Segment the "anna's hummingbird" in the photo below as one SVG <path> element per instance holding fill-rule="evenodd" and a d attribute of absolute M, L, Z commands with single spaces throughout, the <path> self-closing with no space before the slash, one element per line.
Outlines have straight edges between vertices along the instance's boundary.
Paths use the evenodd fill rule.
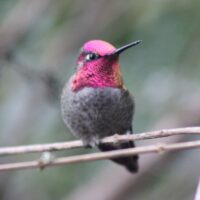
<path fill-rule="evenodd" d="M 132 141 L 126 142 L 119 144 L 101 144 L 101 138 L 115 134 L 128 134 L 132 133 L 132 120 L 134 112 L 134 101 L 128 90 L 124 86 L 120 70 L 119 55 L 125 50 L 140 43 L 140 41 L 136 41 L 117 49 L 109 43 L 101 40 L 91 40 L 83 45 L 77 60 L 77 66 L 75 74 L 68 81 L 63 90 L 61 98 L 61 108 L 64 121 L 74 135 L 79 137 L 83 142 L 85 146 L 97 146 L 102 151 L 106 151 L 130 148 L 135 146 Z M 138 168 L 138 155 L 134 155 L 129 157 L 122 157 L 111 159 L 117 163 L 123 165 L 131 172 L 137 172 Z"/>

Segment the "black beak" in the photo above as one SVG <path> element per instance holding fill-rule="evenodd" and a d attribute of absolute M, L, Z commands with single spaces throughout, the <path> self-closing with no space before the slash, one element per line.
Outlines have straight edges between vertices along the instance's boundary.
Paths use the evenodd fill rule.
<path fill-rule="evenodd" d="M 137 45 L 141 43 L 143 41 L 139 40 L 136 40 L 138 41 L 135 41 L 131 43 L 121 47 L 117 49 L 112 53 L 109 55 L 118 55 L 129 48 Z"/>

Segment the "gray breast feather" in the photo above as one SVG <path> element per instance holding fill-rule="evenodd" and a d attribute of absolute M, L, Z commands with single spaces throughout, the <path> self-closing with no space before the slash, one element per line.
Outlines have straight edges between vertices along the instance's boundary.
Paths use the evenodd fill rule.
<path fill-rule="evenodd" d="M 72 92 L 67 86 L 63 91 L 61 99 L 62 111 L 63 117 L 66 125 L 70 128 L 74 135 L 79 136 L 83 140 L 92 140 L 115 134 L 124 134 L 129 130 L 131 126 L 134 109 L 134 103 L 133 99 L 127 90 L 123 89 L 113 88 L 91 88 L 87 87 L 77 92 Z"/>

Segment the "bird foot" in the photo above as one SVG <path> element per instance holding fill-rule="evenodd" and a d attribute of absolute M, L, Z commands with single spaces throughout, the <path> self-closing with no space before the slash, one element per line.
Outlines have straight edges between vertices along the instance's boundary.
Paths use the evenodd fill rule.
<path fill-rule="evenodd" d="M 100 145 L 101 143 L 101 139 L 97 138 L 93 138 L 90 140 L 83 140 L 83 144 L 85 148 L 93 148 Z"/>
<path fill-rule="evenodd" d="M 91 143 L 85 140 L 82 140 L 83 144 L 84 147 L 90 149 L 92 148 L 92 145 L 90 144 Z"/>

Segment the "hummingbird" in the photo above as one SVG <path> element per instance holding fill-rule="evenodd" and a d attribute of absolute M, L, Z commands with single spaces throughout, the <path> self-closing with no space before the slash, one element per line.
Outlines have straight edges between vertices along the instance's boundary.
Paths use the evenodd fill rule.
<path fill-rule="evenodd" d="M 131 148 L 135 147 L 134 141 L 130 141 L 118 144 L 104 144 L 100 142 L 102 138 L 116 134 L 132 134 L 132 117 L 133 119 L 135 105 L 133 96 L 129 92 L 124 85 L 121 73 L 119 59 L 120 54 L 131 47 L 137 45 L 142 41 L 138 40 L 116 49 L 112 44 L 102 40 L 90 40 L 84 44 L 77 59 L 77 66 L 75 72 L 67 82 L 63 89 L 61 97 L 61 108 L 63 120 L 66 125 L 76 137 L 79 137 L 82 141 L 85 147 L 98 147 L 100 151 L 107 151 Z M 129 171 L 133 173 L 138 171 L 138 155 L 134 155 L 127 157 L 120 157 L 112 159 L 111 160 L 125 167 Z"/>

